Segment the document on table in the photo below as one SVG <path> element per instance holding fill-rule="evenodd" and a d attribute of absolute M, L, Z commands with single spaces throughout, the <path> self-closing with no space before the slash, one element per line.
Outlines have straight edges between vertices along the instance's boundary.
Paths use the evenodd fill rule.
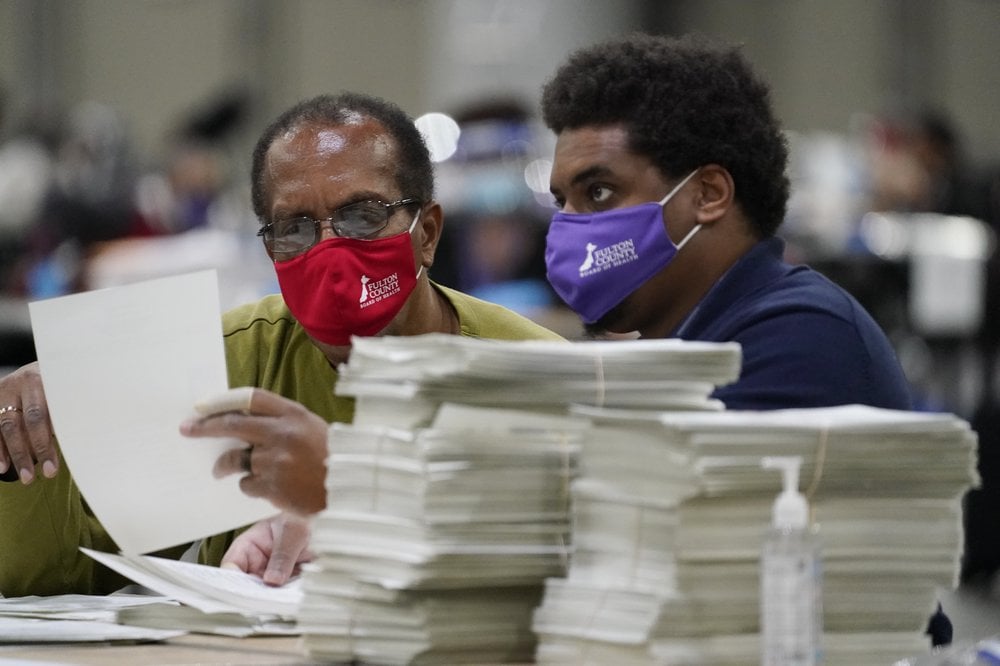
<path fill-rule="evenodd" d="M 121 625 L 116 622 L 117 615 L 121 610 L 163 604 L 165 599 L 159 596 L 126 594 L 105 596 L 69 595 L 33 596 L 0 600 L 0 644 L 19 643 L 47 643 L 133 641 L 156 641 L 183 635 L 185 631 L 172 629 L 168 630 Z M 0 657 L 0 664 L 9 663 Z"/>
<path fill-rule="evenodd" d="M 64 457 L 84 498 L 123 553 L 140 554 L 187 542 L 254 522 L 278 512 L 269 502 L 244 496 L 238 488 L 238 475 L 216 480 L 212 475 L 213 463 L 222 451 L 242 444 L 233 440 L 183 437 L 178 431 L 181 421 L 194 415 L 195 402 L 228 389 L 216 273 L 214 269 L 29 303 L 34 339 L 52 423 Z"/>
<path fill-rule="evenodd" d="M 297 614 L 302 595 L 301 578 L 296 578 L 282 586 L 268 586 L 257 576 L 240 571 L 151 556 L 127 556 L 104 553 L 81 547 L 82 552 L 137 583 L 161 594 L 207 614 L 224 613 L 237 613 L 249 616 L 276 616 L 294 618 Z"/>

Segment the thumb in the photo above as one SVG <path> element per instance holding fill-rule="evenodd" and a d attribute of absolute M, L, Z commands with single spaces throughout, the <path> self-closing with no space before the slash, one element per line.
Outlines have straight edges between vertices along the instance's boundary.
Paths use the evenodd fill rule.
<path fill-rule="evenodd" d="M 307 548 L 309 539 L 309 523 L 301 518 L 290 516 L 286 514 L 281 522 L 280 529 L 276 530 L 273 546 L 263 578 L 265 583 L 273 585 L 281 585 L 289 580 L 300 557 Z"/>
<path fill-rule="evenodd" d="M 287 554 L 276 548 L 269 560 L 265 571 L 262 578 L 266 584 L 275 586 L 282 585 L 287 582 L 290 578 L 295 566 L 295 558 L 291 557 Z"/>

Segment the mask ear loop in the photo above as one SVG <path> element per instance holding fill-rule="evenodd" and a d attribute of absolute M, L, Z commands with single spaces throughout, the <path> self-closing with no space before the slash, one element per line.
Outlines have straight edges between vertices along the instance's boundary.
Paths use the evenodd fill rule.
<path fill-rule="evenodd" d="M 422 210 L 422 206 L 417 212 L 412 222 L 408 229 L 408 234 L 412 234 L 414 228 L 415 228 L 416 224 L 420 217 Z"/>
<path fill-rule="evenodd" d="M 695 169 L 682 180 L 662 199 L 658 202 L 661 207 L 665 205 L 698 171 L 700 169 Z"/>
<path fill-rule="evenodd" d="M 697 173 L 699 169 L 695 169 L 683 179 L 661 200 L 657 203 L 662 207 Z M 701 224 L 696 224 L 681 241 L 676 245 L 676 249 L 680 250 L 701 227 Z"/>
<path fill-rule="evenodd" d="M 408 235 L 412 235 L 413 230 L 414 230 L 419 219 L 422 211 L 422 204 L 407 231 Z M 420 278 L 423 272 L 424 267 L 421 263 L 416 274 L 416 280 Z"/>

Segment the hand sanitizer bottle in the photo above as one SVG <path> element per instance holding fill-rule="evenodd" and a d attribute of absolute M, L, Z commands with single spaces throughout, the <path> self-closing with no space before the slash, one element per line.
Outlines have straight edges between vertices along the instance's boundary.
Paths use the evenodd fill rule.
<path fill-rule="evenodd" d="M 818 538 L 809 525 L 807 500 L 798 490 L 800 456 L 788 457 L 766 457 L 761 461 L 764 468 L 782 470 L 784 488 L 773 503 L 771 528 L 767 533 L 761 553 L 761 666 L 816 666 L 822 662 L 821 642 L 822 634 L 822 564 Z"/>

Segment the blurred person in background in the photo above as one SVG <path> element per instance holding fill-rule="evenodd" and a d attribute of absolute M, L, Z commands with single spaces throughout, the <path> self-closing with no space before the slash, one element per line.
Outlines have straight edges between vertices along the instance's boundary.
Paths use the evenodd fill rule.
<path fill-rule="evenodd" d="M 68 114 L 62 135 L 55 150 L 51 184 L 29 232 L 24 277 L 24 292 L 31 298 L 45 298 L 80 290 L 86 251 L 95 243 L 127 235 L 133 208 L 133 194 L 137 170 L 126 127 L 121 117 L 112 107 L 89 100 L 74 106 Z"/>
<path fill-rule="evenodd" d="M 30 114 L 25 122 L 14 118 L 8 93 L 0 86 L 0 293 L 19 297 L 24 294 L 25 255 L 30 247 L 29 236 L 41 213 L 47 194 L 51 190 L 54 174 L 55 153 L 58 143 L 57 122 L 53 122 L 52 114 L 40 111 Z"/>
<path fill-rule="evenodd" d="M 871 121 L 866 136 L 870 175 L 870 209 L 875 211 L 930 212 L 951 215 L 965 215 L 993 223 L 996 213 L 990 176 L 967 159 L 962 141 L 954 122 L 944 113 L 927 108 L 910 112 L 885 113 Z"/>
<path fill-rule="evenodd" d="M 499 96 L 481 99 L 464 107 L 453 115 L 460 131 L 455 153 L 437 168 L 443 189 L 451 193 L 453 201 L 449 201 L 449 224 L 442 235 L 439 264 L 435 268 L 435 280 L 489 301 L 498 303 L 536 320 L 548 319 L 548 311 L 559 302 L 544 276 L 544 239 L 548 208 L 536 200 L 525 181 L 525 169 L 540 153 L 538 130 L 527 105 L 516 99 Z"/>
<path fill-rule="evenodd" d="M 897 213 L 929 213 L 971 217 L 983 222 L 996 233 L 1000 224 L 1000 171 L 996 164 L 978 165 L 968 158 L 957 124 L 945 113 L 927 108 L 883 113 L 873 120 L 866 135 L 871 177 L 871 209 Z M 1000 541 L 994 520 L 1000 509 L 1000 406 L 996 385 L 997 360 L 1000 353 L 1000 260 L 994 246 L 984 251 L 986 257 L 983 314 L 978 330 L 962 336 L 910 334 L 910 344 L 925 351 L 928 381 L 943 376 L 961 378 L 969 347 L 978 355 L 981 389 L 969 419 L 978 436 L 978 469 L 982 483 L 964 497 L 965 547 L 963 554 L 961 580 L 968 585 L 999 588 L 993 579 L 1000 568 Z M 938 408 L 955 409 L 947 402 Z M 957 392 L 953 381 L 945 386 Z"/>
<path fill-rule="evenodd" d="M 166 155 L 162 168 L 143 174 L 138 180 L 136 190 L 136 209 L 129 236 L 151 236 L 177 234 L 205 228 L 243 231 L 252 219 L 252 212 L 246 204 L 246 188 L 235 184 L 233 177 L 234 167 L 228 146 L 245 125 L 252 105 L 252 99 L 245 90 L 237 89 L 221 92 L 187 113 L 167 138 Z"/>
<path fill-rule="evenodd" d="M 15 119 L 14 105 L 4 87 L 0 85 L 0 375 L 11 369 L 34 360 L 36 356 L 25 301 L 25 277 L 31 265 L 29 252 L 32 247 L 32 232 L 52 185 L 55 141 L 50 115 L 41 110 L 27 115 L 25 120 Z"/>
<path fill-rule="evenodd" d="M 231 565 L 261 576 L 269 583 L 283 583 L 308 556 L 308 525 L 301 516 L 323 509 L 327 423 L 352 421 L 354 400 L 334 394 L 338 365 L 348 359 L 352 335 L 413 335 L 433 332 L 498 339 L 561 339 L 558 335 L 507 309 L 435 284 L 428 278 L 443 226 L 443 210 L 434 197 L 434 178 L 428 150 L 413 121 L 397 106 L 373 97 L 349 93 L 309 99 L 287 110 L 265 129 L 254 149 L 251 197 L 265 251 L 273 261 L 282 292 L 228 311 L 222 319 L 230 387 L 255 387 L 244 409 L 182 424 L 182 432 L 188 436 L 237 437 L 248 444 L 220 458 L 218 473 L 241 473 L 240 487 L 249 495 L 265 497 L 290 513 L 259 523 L 238 535 L 234 532 L 207 538 L 199 551 L 202 563 Z M 61 460 L 46 408 L 43 385 L 36 363 L 0 379 L 0 472 L 9 483 L 0 483 L 0 530 L 18 537 L 0 542 L 0 594 L 112 593 L 126 582 L 79 551 L 80 545 L 114 553 L 118 549 L 84 501 Z M 181 558 L 187 544 L 159 554 Z"/>

